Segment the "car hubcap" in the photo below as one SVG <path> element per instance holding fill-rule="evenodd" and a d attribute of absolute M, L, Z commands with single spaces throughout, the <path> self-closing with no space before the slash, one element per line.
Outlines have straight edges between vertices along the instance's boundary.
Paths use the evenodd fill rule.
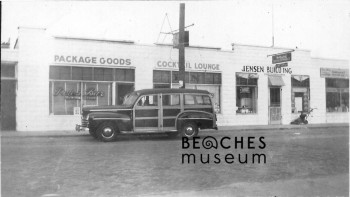
<path fill-rule="evenodd" d="M 192 136 L 194 134 L 194 130 L 193 127 L 189 126 L 190 127 L 186 127 L 185 132 L 186 136 Z"/>
<path fill-rule="evenodd" d="M 109 138 L 113 137 L 114 133 L 112 128 L 109 127 L 105 127 L 103 130 L 102 134 L 104 138 Z"/>

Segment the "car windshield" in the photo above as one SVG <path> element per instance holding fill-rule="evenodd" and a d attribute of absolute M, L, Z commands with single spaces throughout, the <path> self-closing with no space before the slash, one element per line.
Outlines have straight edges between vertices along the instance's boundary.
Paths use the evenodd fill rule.
<path fill-rule="evenodd" d="M 124 98 L 123 104 L 121 105 L 131 105 L 135 102 L 138 97 L 138 95 L 134 93 L 130 93 L 132 94 L 127 94 Z"/>

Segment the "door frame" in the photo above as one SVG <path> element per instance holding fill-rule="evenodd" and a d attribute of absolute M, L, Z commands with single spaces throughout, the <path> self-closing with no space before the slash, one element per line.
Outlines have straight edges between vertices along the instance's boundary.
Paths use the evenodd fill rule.
<path fill-rule="evenodd" d="M 282 123 L 282 86 L 268 86 L 268 124 L 271 125 L 281 125 Z M 277 121 L 272 122 L 271 119 L 271 108 L 277 108 L 273 106 L 271 106 L 271 89 L 273 89 L 273 88 L 277 89 L 278 87 L 280 94 L 280 105 L 279 105 L 281 116 L 280 114 L 280 119 Z"/>
<path fill-rule="evenodd" d="M 133 131 L 136 133 L 153 133 L 158 132 L 161 130 L 161 126 L 162 126 L 160 121 L 161 113 L 161 103 L 160 105 L 161 94 L 149 94 L 147 95 L 143 95 L 138 98 L 134 105 L 133 110 Z M 157 127 L 136 127 L 136 119 L 146 120 L 150 119 L 149 120 L 157 119 L 153 116 L 149 117 L 145 116 L 147 117 L 136 118 L 136 110 L 152 110 L 156 109 L 158 110 L 157 123 L 158 121 Z M 137 106 L 137 103 L 145 96 L 150 96 L 152 95 L 154 96 L 157 95 L 158 102 L 157 100 L 157 106 L 145 106 L 141 107 Z"/>

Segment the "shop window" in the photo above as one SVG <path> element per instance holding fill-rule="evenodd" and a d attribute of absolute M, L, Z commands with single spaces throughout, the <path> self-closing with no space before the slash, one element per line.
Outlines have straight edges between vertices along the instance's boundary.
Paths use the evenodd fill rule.
<path fill-rule="evenodd" d="M 291 96 L 291 107 L 292 113 L 299 113 L 304 111 L 305 112 L 309 110 L 310 106 L 310 80 L 309 76 L 305 75 L 292 75 L 291 78 L 292 89 L 290 90 L 292 91 Z"/>
<path fill-rule="evenodd" d="M 170 71 L 161 71 L 155 70 L 153 73 L 153 82 L 156 83 L 170 83 Z"/>
<path fill-rule="evenodd" d="M 340 79 L 326 78 L 326 104 L 327 112 L 348 112 L 349 110 L 349 79 Z"/>
<path fill-rule="evenodd" d="M 172 83 L 179 83 L 179 71 L 172 71 Z M 189 81 L 190 77 L 189 72 L 185 72 L 185 83 L 189 83 L 190 79 Z"/>
<path fill-rule="evenodd" d="M 69 66 L 51 66 L 50 69 L 50 79 L 59 80 L 71 80 L 72 75 L 71 74 L 72 68 Z"/>
<path fill-rule="evenodd" d="M 133 90 L 134 73 L 133 69 L 100 68 L 88 67 L 55 66 L 50 66 L 50 83 L 49 92 L 50 114 L 57 115 L 72 115 L 79 112 L 83 106 L 112 105 L 112 94 L 115 94 L 116 104 L 121 104 L 126 94 Z M 116 89 L 112 92 L 112 86 L 114 82 Z M 117 72 L 123 74 L 123 76 L 118 78 Z"/>
<path fill-rule="evenodd" d="M 72 80 L 87 80 L 91 81 L 93 78 L 93 68 L 91 67 L 72 67 Z"/>
<path fill-rule="evenodd" d="M 118 81 L 130 81 L 128 82 L 134 81 L 135 77 L 134 79 L 134 70 L 132 69 L 115 69 L 115 79 L 113 80 Z"/>
<path fill-rule="evenodd" d="M 107 105 L 111 105 L 111 88 L 112 84 L 110 83 L 102 83 L 86 82 L 88 83 L 83 83 L 83 97 L 82 95 L 83 105 L 86 106 L 90 106 Z"/>
<path fill-rule="evenodd" d="M 113 69 L 111 68 L 94 68 L 94 80 L 97 81 L 113 81 Z"/>
<path fill-rule="evenodd" d="M 74 113 L 74 107 L 80 107 L 81 97 L 81 84 L 78 82 L 67 82 L 58 81 L 54 82 L 50 82 L 50 114 L 59 115 L 73 115 Z"/>
<path fill-rule="evenodd" d="M 251 73 L 236 73 L 236 113 L 239 114 L 253 113 L 257 113 L 257 108 L 258 88 L 257 83 L 258 79 L 258 75 L 254 73 L 250 74 Z"/>
<path fill-rule="evenodd" d="M 190 83 L 193 84 L 204 84 L 205 80 L 205 73 L 197 72 L 191 72 L 190 75 Z"/>

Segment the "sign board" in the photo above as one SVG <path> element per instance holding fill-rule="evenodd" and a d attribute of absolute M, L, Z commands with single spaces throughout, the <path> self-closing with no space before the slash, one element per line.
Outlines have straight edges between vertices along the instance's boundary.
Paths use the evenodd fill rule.
<path fill-rule="evenodd" d="M 291 53 L 282 53 L 284 54 L 280 54 L 274 55 L 272 57 L 272 63 L 274 64 L 284 62 L 291 61 Z"/>
<path fill-rule="evenodd" d="M 282 63 L 280 64 L 276 64 L 276 68 L 287 67 L 288 65 L 288 63 Z"/>
<path fill-rule="evenodd" d="M 349 78 L 349 69 L 341 69 L 325 68 L 320 68 L 320 77 L 327 78 Z"/>
<path fill-rule="evenodd" d="M 74 107 L 73 110 L 74 110 L 73 114 L 76 115 L 80 115 L 80 110 L 81 112 L 80 107 Z"/>
<path fill-rule="evenodd" d="M 178 47 L 179 43 L 179 32 L 174 34 L 173 35 L 173 47 L 176 48 Z M 189 31 L 184 31 L 184 47 L 188 47 L 189 45 Z"/>

